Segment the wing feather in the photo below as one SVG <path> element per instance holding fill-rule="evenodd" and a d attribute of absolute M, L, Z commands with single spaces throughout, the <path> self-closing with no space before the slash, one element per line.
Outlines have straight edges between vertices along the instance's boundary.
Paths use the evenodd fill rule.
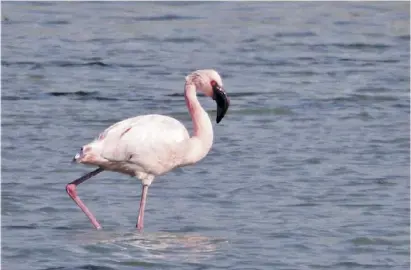
<path fill-rule="evenodd" d="M 175 166 L 178 161 L 178 152 L 181 147 L 181 142 L 189 138 L 188 132 L 182 123 L 175 119 L 167 116 L 159 115 L 145 115 L 123 120 L 111 126 L 101 133 L 97 139 L 100 143 L 101 147 L 101 157 L 112 162 L 127 162 L 132 163 L 142 168 L 147 172 L 161 173 L 162 171 L 170 169 Z"/>

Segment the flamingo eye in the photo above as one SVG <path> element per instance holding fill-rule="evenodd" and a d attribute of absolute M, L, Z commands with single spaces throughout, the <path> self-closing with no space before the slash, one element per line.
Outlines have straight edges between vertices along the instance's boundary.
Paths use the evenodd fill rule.
<path fill-rule="evenodd" d="M 217 85 L 216 81 L 212 80 L 210 83 L 212 87 L 213 85 L 213 87 Z"/>

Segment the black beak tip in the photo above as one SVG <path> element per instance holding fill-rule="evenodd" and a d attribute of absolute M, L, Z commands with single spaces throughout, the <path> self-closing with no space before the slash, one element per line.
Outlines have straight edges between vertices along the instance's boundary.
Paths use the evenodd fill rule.
<path fill-rule="evenodd" d="M 216 85 L 213 88 L 214 94 L 213 99 L 216 101 L 217 105 L 217 111 L 216 120 L 217 124 L 221 122 L 221 121 L 224 117 L 227 111 L 230 104 L 230 101 L 226 94 L 222 88 Z"/>
<path fill-rule="evenodd" d="M 217 109 L 216 122 L 217 124 L 221 122 L 221 121 L 224 117 L 228 108 L 229 107 L 223 108 L 222 108 L 218 106 Z"/>

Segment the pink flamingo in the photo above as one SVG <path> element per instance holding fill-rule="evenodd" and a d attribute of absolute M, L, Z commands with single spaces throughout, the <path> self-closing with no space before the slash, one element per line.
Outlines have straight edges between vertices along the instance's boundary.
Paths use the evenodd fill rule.
<path fill-rule="evenodd" d="M 217 113 L 216 122 L 219 123 L 229 108 L 229 100 L 223 88 L 221 76 L 214 70 L 197 70 L 186 77 L 185 90 L 185 99 L 193 124 L 193 136 L 190 137 L 188 131 L 181 122 L 168 116 L 152 114 L 134 117 L 119 122 L 109 127 L 92 142 L 82 147 L 80 152 L 74 156 L 73 162 L 98 166 L 99 168 L 67 184 L 66 189 L 68 194 L 87 216 L 96 229 L 101 229 L 101 226 L 94 216 L 80 199 L 77 194 L 76 187 L 85 181 L 105 170 L 117 172 L 133 176 L 142 181 L 142 190 L 139 213 L 136 226 L 138 230 L 142 230 L 144 222 L 144 213 L 148 188 L 156 176 L 162 175 L 177 167 L 194 164 L 202 159 L 208 154 L 213 142 L 213 130 L 211 121 L 207 113 L 200 104 L 196 94 L 197 90 L 214 99 L 217 104 Z"/>

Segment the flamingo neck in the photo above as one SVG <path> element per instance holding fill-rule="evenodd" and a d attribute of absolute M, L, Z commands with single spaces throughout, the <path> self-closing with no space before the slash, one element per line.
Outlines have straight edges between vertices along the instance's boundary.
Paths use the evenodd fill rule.
<path fill-rule="evenodd" d="M 186 104 L 192 119 L 193 127 L 193 136 L 189 140 L 188 147 L 186 150 L 184 161 L 185 164 L 191 164 L 196 162 L 200 160 L 207 155 L 212 145 L 213 141 L 213 130 L 211 121 L 208 114 L 203 108 L 198 100 L 196 92 L 196 88 L 194 84 L 190 82 L 187 82 L 185 88 L 185 96 Z"/>

